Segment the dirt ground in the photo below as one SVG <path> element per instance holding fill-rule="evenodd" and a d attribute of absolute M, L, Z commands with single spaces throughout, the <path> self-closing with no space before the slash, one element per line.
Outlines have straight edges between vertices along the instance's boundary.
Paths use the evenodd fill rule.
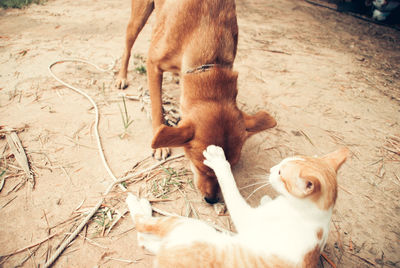
<path fill-rule="evenodd" d="M 264 109 L 275 115 L 278 127 L 253 136 L 245 145 L 240 162 L 234 170 L 240 190 L 252 205 L 256 205 L 264 194 L 275 194 L 270 187 L 259 188 L 270 167 L 284 158 L 296 154 L 321 155 L 345 145 L 354 153 L 339 172 L 339 197 L 334 211 L 330 236 L 324 252 L 339 267 L 400 267 L 400 31 L 369 23 L 350 16 L 295 0 L 270 1 L 238 0 L 239 46 L 234 68 L 239 72 L 239 105 L 248 112 Z M 26 151 L 34 177 L 34 186 L 24 173 L 7 144 L 3 127 L 0 142 L 0 256 L 0 267 L 24 266 L 32 267 L 43 263 L 100 199 L 112 180 L 101 162 L 94 134 L 94 111 L 87 99 L 60 84 L 49 75 L 48 66 L 56 60 L 74 58 L 87 59 L 106 68 L 116 60 L 115 73 L 118 68 L 124 45 L 124 36 L 130 10 L 130 0 L 85 1 L 51 0 L 42 5 L 33 5 L 23 10 L 0 10 L 0 126 L 15 129 Z M 132 121 L 125 131 L 121 118 L 125 115 L 121 93 L 113 88 L 114 72 L 100 72 L 86 64 L 64 63 L 54 67 L 55 73 L 64 80 L 87 91 L 99 106 L 101 117 L 99 128 L 104 151 L 111 169 L 118 178 L 158 162 L 150 158 L 151 124 L 139 101 L 126 99 L 127 113 Z M 101 208 L 83 231 L 61 255 L 55 264 L 56 267 L 116 267 L 121 266 L 150 267 L 154 257 L 137 246 L 135 231 L 124 203 L 126 193 L 116 187 L 105 199 Z M 206 204 L 192 186 L 187 160 L 180 158 L 126 183 L 129 190 L 153 200 L 153 206 L 169 212 L 195 217 L 215 223 L 230 230 L 232 225 L 228 216 L 217 216 L 212 207 Z M 145 74 L 140 74 L 149 45 L 151 28 L 149 23 L 143 30 L 134 46 L 128 78 L 130 85 L 123 93 L 137 95 L 147 87 Z M 179 87 L 172 76 L 165 76 L 164 91 L 177 99 Z M 325 260 L 321 260 L 321 267 L 331 267 Z M 173 155 L 181 154 L 181 150 L 174 149 Z"/>

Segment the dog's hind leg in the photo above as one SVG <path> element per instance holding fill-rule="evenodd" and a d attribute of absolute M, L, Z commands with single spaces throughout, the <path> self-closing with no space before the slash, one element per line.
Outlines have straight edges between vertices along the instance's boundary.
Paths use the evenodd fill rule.
<path fill-rule="evenodd" d="M 154 0 L 131 0 L 131 15 L 126 31 L 126 38 L 125 49 L 124 53 L 122 57 L 122 64 L 115 83 L 115 86 L 120 89 L 124 89 L 128 85 L 127 80 L 127 71 L 132 47 L 138 35 L 147 21 L 154 8 Z"/>

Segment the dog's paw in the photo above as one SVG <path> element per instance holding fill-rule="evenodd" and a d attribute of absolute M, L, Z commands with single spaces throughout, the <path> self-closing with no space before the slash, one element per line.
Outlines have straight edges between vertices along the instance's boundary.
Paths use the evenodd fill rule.
<path fill-rule="evenodd" d="M 222 148 L 214 145 L 211 145 L 207 147 L 207 149 L 203 152 L 204 158 L 205 156 L 204 164 L 209 167 L 213 169 L 216 172 L 220 169 L 230 168 L 230 165 L 226 159 Z"/>
<path fill-rule="evenodd" d="M 117 89 L 125 89 L 128 85 L 127 78 L 125 77 L 117 77 L 116 82 L 115 80 L 115 84 L 114 84 Z"/>
<path fill-rule="evenodd" d="M 170 156 L 171 152 L 170 148 L 164 147 L 162 148 L 158 148 L 153 150 L 153 154 L 152 154 L 155 159 L 159 160 L 163 160 L 167 159 L 168 156 Z"/>
<path fill-rule="evenodd" d="M 134 223 L 135 225 L 135 216 L 138 215 L 142 215 L 146 216 L 151 217 L 152 213 L 152 209 L 150 204 L 148 200 L 143 198 L 141 199 L 130 193 L 128 193 L 128 195 L 126 199 L 126 202 L 130 211 L 130 213 Z"/>

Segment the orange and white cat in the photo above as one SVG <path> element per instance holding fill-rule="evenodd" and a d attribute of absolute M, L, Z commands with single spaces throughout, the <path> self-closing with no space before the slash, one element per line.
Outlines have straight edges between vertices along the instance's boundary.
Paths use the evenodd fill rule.
<path fill-rule="evenodd" d="M 219 147 L 210 145 L 204 153 L 204 163 L 214 171 L 219 183 L 228 209 L 237 230 L 237 234 L 231 235 L 219 232 L 204 222 L 194 219 L 179 217 L 152 217 L 152 209 L 147 199 L 139 199 L 130 193 L 126 201 L 137 230 L 139 244 L 157 255 L 155 262 L 155 267 L 169 267 L 173 268 L 184 267 L 241 267 L 315 267 L 326 242 L 328 235 L 332 211 L 337 195 L 336 172 L 348 156 L 348 150 L 344 148 L 320 158 L 315 158 L 302 156 L 286 158 L 280 163 L 272 168 L 269 180 L 272 186 L 280 195 L 272 200 L 268 197 L 263 198 L 260 206 L 256 208 L 250 207 L 240 194 L 237 187 L 228 162 L 225 158 L 223 150 Z"/>

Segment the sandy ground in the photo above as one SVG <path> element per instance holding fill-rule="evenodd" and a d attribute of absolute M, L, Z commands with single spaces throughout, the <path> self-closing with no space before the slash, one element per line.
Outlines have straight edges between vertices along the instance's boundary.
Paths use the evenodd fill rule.
<path fill-rule="evenodd" d="M 400 31 L 368 23 L 349 16 L 294 0 L 271 1 L 237 0 L 237 10 L 240 33 L 238 51 L 234 68 L 239 71 L 239 102 L 241 108 L 249 112 L 265 109 L 273 114 L 279 123 L 277 127 L 254 136 L 246 143 L 239 163 L 234 172 L 243 195 L 255 206 L 263 194 L 274 194 L 272 189 L 265 187 L 255 191 L 271 166 L 294 154 L 321 155 L 345 145 L 354 153 L 339 172 L 339 197 L 334 211 L 331 231 L 325 253 L 339 267 L 400 267 L 400 74 Z M 54 60 L 73 58 L 87 59 L 105 68 L 118 59 L 113 71 L 117 71 L 124 44 L 124 35 L 130 7 L 129 1 L 114 0 L 96 1 L 51 0 L 44 5 L 34 5 L 22 10 L 0 10 L 0 126 L 22 128 L 18 135 L 26 151 L 34 175 L 35 185 L 28 181 L 2 135 L 0 141 L 0 183 L 4 180 L 0 195 L 0 255 L 8 255 L 0 259 L 0 266 L 9 267 L 20 265 L 31 267 L 42 264 L 99 200 L 111 180 L 101 162 L 94 135 L 94 110 L 86 99 L 51 78 L 47 69 Z M 122 139 L 124 128 L 121 118 L 122 99 L 113 87 L 115 73 L 99 71 L 85 64 L 64 63 L 53 70 L 63 79 L 86 90 L 99 106 L 101 117 L 99 128 L 105 154 L 111 169 L 117 177 L 156 163 L 152 158 L 135 165 L 150 155 L 151 124 L 138 101 L 127 100 L 128 113 L 133 122 Z M 150 267 L 154 256 L 137 247 L 136 236 L 124 203 L 125 193 L 116 187 L 106 198 L 100 210 L 86 228 L 62 254 L 56 263 L 55 267 L 112 267 L 121 266 Z M 153 205 L 167 211 L 211 221 L 226 229 L 232 228 L 229 216 L 218 216 L 191 186 L 192 177 L 185 158 L 163 164 L 164 169 L 157 169 L 146 176 L 126 182 L 128 189 L 154 200 Z M 140 87 L 147 88 L 146 76 L 135 71 L 145 60 L 152 26 L 146 25 L 135 44 L 128 77 L 131 86 L 124 93 L 138 95 Z M 179 95 L 179 89 L 173 78 L 166 76 L 164 84 L 165 92 L 175 97 Z M 327 262 L 321 261 L 321 267 L 331 267 Z M 182 152 L 177 148 L 172 155 Z M 118 215 L 125 215 L 118 222 Z"/>

